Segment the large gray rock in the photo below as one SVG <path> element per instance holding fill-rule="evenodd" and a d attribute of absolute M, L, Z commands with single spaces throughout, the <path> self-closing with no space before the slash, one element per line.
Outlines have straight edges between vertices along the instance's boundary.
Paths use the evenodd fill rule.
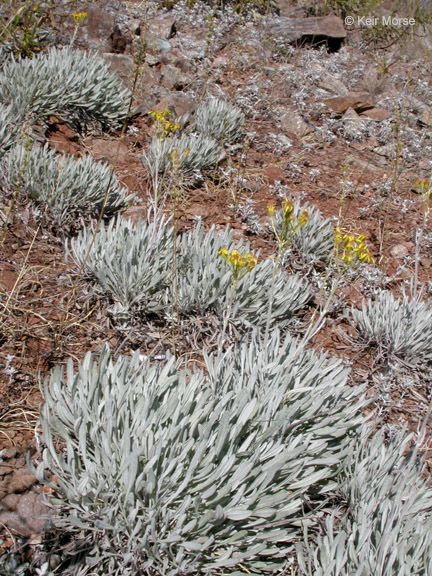
<path fill-rule="evenodd" d="M 328 15 L 330 16 L 318 17 L 302 18 L 282 17 L 276 20 L 270 27 L 270 34 L 277 36 L 282 39 L 291 44 L 302 45 L 308 44 L 317 45 L 324 44 L 328 46 L 329 51 L 337 51 L 341 46 L 347 35 L 341 18 L 335 15 Z"/>
<path fill-rule="evenodd" d="M 182 92 L 173 92 L 158 102 L 155 109 L 162 110 L 168 109 L 171 111 L 174 118 L 178 118 L 183 117 L 186 115 L 191 115 L 195 108 L 196 104 L 192 98 L 192 97 Z"/>

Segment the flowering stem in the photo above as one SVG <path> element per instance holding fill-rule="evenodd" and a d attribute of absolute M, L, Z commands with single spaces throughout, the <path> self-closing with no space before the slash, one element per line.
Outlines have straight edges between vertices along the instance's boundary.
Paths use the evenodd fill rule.
<path fill-rule="evenodd" d="M 278 247 L 278 252 L 276 258 L 273 262 L 273 268 L 269 299 L 269 304 L 267 314 L 265 333 L 264 340 L 264 347 L 265 353 L 267 356 L 268 341 L 271 319 L 273 305 L 274 293 L 275 280 L 276 276 L 276 271 L 279 264 L 283 247 L 283 245 L 280 241 Z"/>
<path fill-rule="evenodd" d="M 224 316 L 223 326 L 219 341 L 218 348 L 218 356 L 222 351 L 222 349 L 225 335 L 228 324 L 229 318 L 231 314 L 231 310 L 234 297 L 235 290 L 237 285 L 237 281 L 233 281 L 231 285 L 230 294 L 227 307 L 225 311 Z"/>

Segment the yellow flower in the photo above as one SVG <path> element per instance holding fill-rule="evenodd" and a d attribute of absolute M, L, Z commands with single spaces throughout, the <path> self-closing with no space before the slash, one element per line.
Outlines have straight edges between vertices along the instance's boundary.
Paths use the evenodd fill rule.
<path fill-rule="evenodd" d="M 70 14 L 75 23 L 75 26 L 79 26 L 80 23 L 87 17 L 87 13 L 85 12 L 74 12 Z"/>
<path fill-rule="evenodd" d="M 231 266 L 233 282 L 236 282 L 244 276 L 247 272 L 251 270 L 255 267 L 257 263 L 257 259 L 251 252 L 247 253 L 245 257 L 237 250 L 233 250 L 229 252 L 226 247 L 222 247 L 218 252 L 218 255 L 225 259 L 226 262 Z"/>
<path fill-rule="evenodd" d="M 218 255 L 224 258 L 225 259 L 227 259 L 228 255 L 228 251 L 226 247 L 222 247 L 218 252 Z"/>
<path fill-rule="evenodd" d="M 361 262 L 363 262 L 370 263 L 372 258 L 370 254 L 369 250 L 365 249 L 358 257 Z"/>
<path fill-rule="evenodd" d="M 339 254 L 339 246 L 342 242 L 342 254 L 340 257 L 341 261 L 347 266 L 352 263 L 354 264 L 357 261 L 370 263 L 373 259 L 366 245 L 365 239 L 365 235 L 359 235 L 355 236 L 349 233 L 343 233 L 344 231 L 341 227 L 335 227 L 335 237 L 336 253 Z"/>
<path fill-rule="evenodd" d="M 298 222 L 301 228 L 302 227 L 307 223 L 309 217 L 308 212 L 307 210 L 303 210 L 298 219 Z"/>
<path fill-rule="evenodd" d="M 270 203 L 269 202 L 266 207 L 268 213 L 271 217 L 273 215 L 275 211 L 275 207 L 274 204 Z"/>
<path fill-rule="evenodd" d="M 282 202 L 283 209 L 284 215 L 287 219 L 287 216 L 291 221 L 294 205 L 293 207 L 293 203 L 286 198 L 284 198 Z"/>
<path fill-rule="evenodd" d="M 249 271 L 253 269 L 257 264 L 257 258 L 254 256 L 249 260 L 247 268 Z"/>

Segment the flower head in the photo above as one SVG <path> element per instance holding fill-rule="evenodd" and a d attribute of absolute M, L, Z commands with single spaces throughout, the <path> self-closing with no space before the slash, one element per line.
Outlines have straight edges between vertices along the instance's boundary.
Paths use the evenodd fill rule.
<path fill-rule="evenodd" d="M 298 219 L 298 224 L 299 222 L 300 227 L 304 227 L 308 220 L 309 216 L 309 215 L 307 210 L 303 210 Z"/>
<path fill-rule="evenodd" d="M 231 268 L 233 280 L 234 283 L 241 279 L 246 273 L 250 271 L 256 266 L 257 262 L 257 258 L 253 254 L 249 252 L 244 256 L 236 249 L 229 251 L 226 247 L 222 247 L 218 252 L 218 255 L 222 257 L 227 263 Z"/>
<path fill-rule="evenodd" d="M 272 216 L 273 215 L 275 211 L 275 207 L 273 203 L 268 203 L 266 206 L 267 211 L 270 216 Z"/>
<path fill-rule="evenodd" d="M 74 12 L 70 14 L 75 23 L 75 26 L 78 27 L 83 20 L 87 17 L 87 13 L 85 12 Z"/>
<path fill-rule="evenodd" d="M 353 264 L 356 262 L 363 262 L 368 263 L 372 261 L 373 259 L 367 246 L 365 240 L 366 239 L 365 235 L 355 235 L 345 232 L 341 227 L 335 227 L 335 240 L 336 252 L 345 266 Z"/>

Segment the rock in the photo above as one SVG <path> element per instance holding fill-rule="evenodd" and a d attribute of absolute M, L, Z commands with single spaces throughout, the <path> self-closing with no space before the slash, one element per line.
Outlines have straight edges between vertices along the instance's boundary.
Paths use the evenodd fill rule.
<path fill-rule="evenodd" d="M 120 141 L 110 140 L 102 138 L 92 138 L 87 144 L 93 155 L 96 160 L 103 161 L 113 165 L 120 163 L 130 162 L 130 157 L 127 145 Z"/>
<path fill-rule="evenodd" d="M 363 75 L 362 84 L 365 90 L 370 94 L 377 95 L 384 92 L 387 88 L 388 84 L 388 78 L 384 75 L 381 76 L 379 72 L 379 68 L 374 64 L 366 68 L 366 69 Z"/>
<path fill-rule="evenodd" d="M 160 53 L 163 54 L 170 51 L 171 49 L 171 43 L 166 40 L 160 38 L 156 38 L 158 47 Z"/>
<path fill-rule="evenodd" d="M 298 45 L 313 44 L 311 45 L 326 44 L 330 52 L 338 51 L 347 35 L 341 18 L 335 15 L 321 17 L 299 18 L 282 17 L 278 18 L 276 22 L 270 26 L 269 31 L 271 35 L 276 35 L 289 43 Z"/>
<path fill-rule="evenodd" d="M 113 53 L 120 54 L 124 53 L 129 42 L 131 44 L 131 40 L 127 38 L 122 32 L 117 23 L 114 28 L 109 37 L 109 41 L 111 46 L 111 50 Z"/>
<path fill-rule="evenodd" d="M 106 11 L 99 7 L 93 2 L 87 2 L 82 6 L 82 11 L 86 12 L 87 16 L 80 25 L 77 36 L 77 43 L 81 47 L 101 50 L 106 52 L 112 49 L 110 38 L 114 28 L 114 17 Z"/>
<path fill-rule="evenodd" d="M 343 82 L 336 78 L 332 75 L 327 72 L 322 76 L 318 82 L 318 87 L 328 92 L 345 96 L 348 95 L 349 91 Z"/>
<path fill-rule="evenodd" d="M 268 179 L 269 183 L 269 184 L 273 185 L 276 181 L 283 182 L 285 179 L 285 175 L 282 169 L 276 166 L 268 166 L 264 171 L 264 176 Z"/>
<path fill-rule="evenodd" d="M 394 258 L 398 259 L 402 259 L 408 256 L 409 252 L 407 247 L 403 244 L 395 244 L 390 250 L 390 255 Z"/>
<path fill-rule="evenodd" d="M 6 459 L 14 458 L 17 455 L 18 451 L 17 447 L 13 446 L 13 447 L 8 448 L 1 451 L 1 458 L 5 460 Z M 7 263 L 2 263 L 5 264 Z"/>
<path fill-rule="evenodd" d="M 27 468 L 23 468 L 15 471 L 12 478 L 9 488 L 10 492 L 17 493 L 21 493 L 29 489 L 36 483 L 36 479 L 33 473 L 26 469 Z"/>
<path fill-rule="evenodd" d="M 299 138 L 301 138 L 311 132 L 311 129 L 298 112 L 294 109 L 290 109 L 285 113 L 281 115 L 280 119 L 281 123 L 281 127 L 283 131 L 289 134 L 293 134 Z"/>
<path fill-rule="evenodd" d="M 165 15 L 153 19 L 147 22 L 146 25 L 141 26 L 141 33 L 144 38 L 146 49 L 149 53 L 157 54 L 167 46 L 163 41 L 169 40 L 176 33 L 176 27 L 175 20 L 169 15 Z"/>
<path fill-rule="evenodd" d="M 388 110 L 381 108 L 373 108 L 360 113 L 362 117 L 364 116 L 373 120 L 379 122 L 386 120 L 390 118 L 391 114 Z"/>
<path fill-rule="evenodd" d="M 50 115 L 48 119 L 48 129 L 53 132 L 59 132 L 66 138 L 72 141 L 78 141 L 79 139 L 78 135 L 72 129 L 72 128 L 61 119 L 54 115 Z"/>
<path fill-rule="evenodd" d="M 6 511 L 10 512 L 11 511 L 15 511 L 20 499 L 22 496 L 19 494 L 7 494 L 0 502 L 0 512 Z"/>
<path fill-rule="evenodd" d="M 161 82 L 162 86 L 168 90 L 182 90 L 193 82 L 193 77 L 185 73 L 177 67 L 169 64 L 167 65 L 162 64 L 161 71 Z"/>
<path fill-rule="evenodd" d="M 131 205 L 122 213 L 122 217 L 126 219 L 130 220 L 135 224 L 140 220 L 145 220 L 147 213 L 147 207 L 144 205 Z"/>
<path fill-rule="evenodd" d="M 420 116 L 418 121 L 421 125 L 426 126 L 432 126 L 432 112 L 429 110 L 425 110 Z"/>
<path fill-rule="evenodd" d="M 0 265 L 0 287 L 7 290 L 8 292 L 13 290 L 17 282 L 18 274 L 14 272 L 14 268 L 12 265 L 5 262 L 1 262 Z M 2 457 L 6 459 L 8 457 L 3 455 L 5 451 L 2 452 Z M 2 474 L 2 468 L 0 465 L 0 474 Z"/>
<path fill-rule="evenodd" d="M 380 156 L 386 157 L 389 158 L 393 156 L 394 152 L 394 147 L 392 143 L 391 143 L 381 146 L 380 146 L 373 148 L 373 151 Z"/>
<path fill-rule="evenodd" d="M 150 101 L 146 103 L 146 111 L 152 108 L 154 103 L 160 99 L 160 71 L 157 69 L 150 66 L 146 63 L 144 63 L 140 70 L 140 77 L 138 81 L 138 85 L 136 91 L 136 100 L 141 101 L 145 100 Z"/>
<path fill-rule="evenodd" d="M 349 108 L 353 109 L 357 113 L 361 113 L 374 108 L 374 106 L 366 101 L 356 96 L 339 96 L 332 98 L 326 99 L 322 102 L 337 115 L 343 115 Z"/>
<path fill-rule="evenodd" d="M 6 476 L 14 472 L 15 469 L 13 465 L 7 465 L 1 462 L 0 465 L 0 476 Z"/>
<path fill-rule="evenodd" d="M 4 525 L 13 532 L 23 537 L 28 537 L 36 533 L 40 533 L 50 525 L 52 516 L 52 513 L 45 501 L 43 493 L 30 492 L 21 497 L 16 506 L 15 511 L 4 512 L 0 513 L 0 524 Z"/>
<path fill-rule="evenodd" d="M 429 112 L 429 107 L 422 101 L 417 98 L 413 97 L 409 100 L 410 113 L 411 112 L 418 116 L 420 116 L 425 113 Z"/>
<path fill-rule="evenodd" d="M 305 16 L 306 10 L 304 6 L 293 6 L 292 0 L 277 0 L 277 6 L 279 11 L 279 15 L 283 17 L 294 17 L 301 18 Z"/>
<path fill-rule="evenodd" d="M 31 472 L 25 468 L 21 468 L 6 476 L 4 478 L 0 483 L 0 492 L 6 493 L 21 493 L 30 488 L 35 484 L 36 480 L 35 476 Z"/>
<path fill-rule="evenodd" d="M 354 122 L 361 123 L 361 118 L 353 108 L 349 107 L 346 111 L 342 118 L 343 121 Z"/>
<path fill-rule="evenodd" d="M 125 86 L 130 89 L 132 88 L 135 71 L 136 67 L 132 56 L 121 54 L 109 53 L 105 53 L 101 55 L 109 67 L 110 71 L 115 72 L 123 82 Z"/>
<path fill-rule="evenodd" d="M 197 74 L 197 67 L 193 60 L 183 52 L 178 49 L 173 49 L 161 55 L 161 63 L 165 65 L 171 65 L 178 68 L 183 72 L 189 74 Z"/>
<path fill-rule="evenodd" d="M 155 107 L 156 110 L 162 110 L 169 109 L 172 113 L 173 118 L 179 118 L 184 116 L 192 114 L 195 108 L 195 103 L 193 99 L 188 95 L 184 93 L 180 92 L 175 92 L 170 94 L 159 101 Z"/>

